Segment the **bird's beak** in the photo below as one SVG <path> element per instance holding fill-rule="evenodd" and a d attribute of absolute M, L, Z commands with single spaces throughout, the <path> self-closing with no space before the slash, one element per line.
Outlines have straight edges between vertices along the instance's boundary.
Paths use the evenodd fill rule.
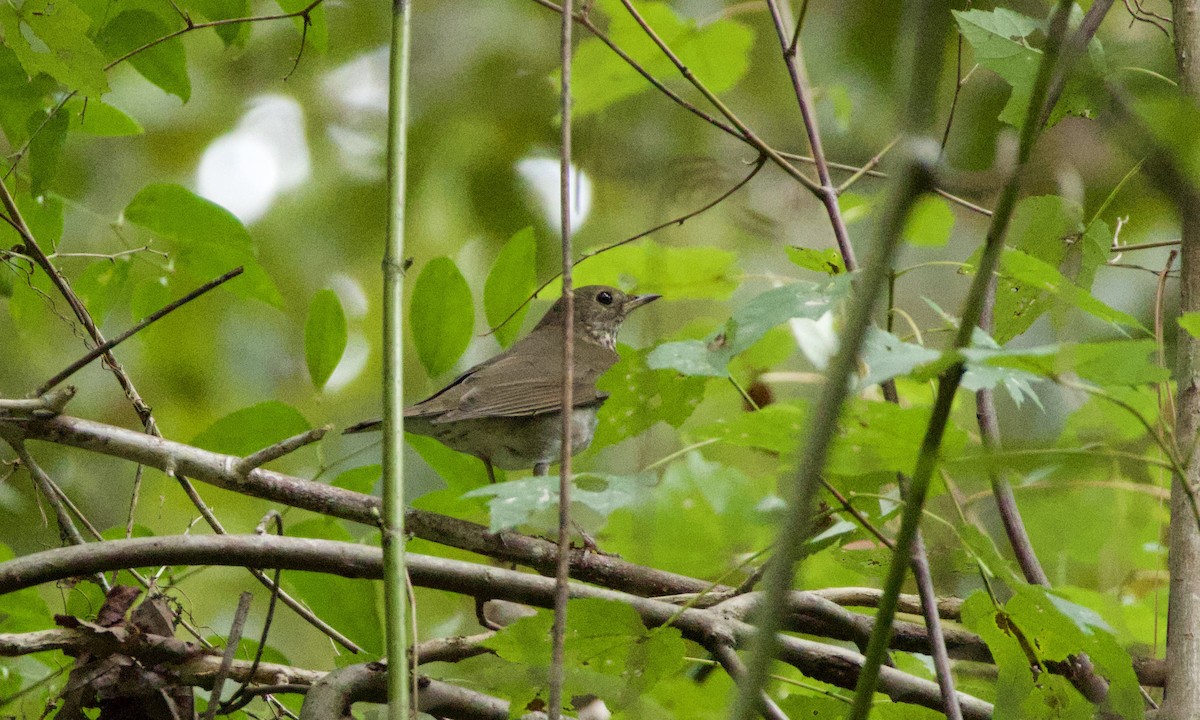
<path fill-rule="evenodd" d="M 625 303 L 623 307 L 624 314 L 626 314 L 639 307 L 647 304 L 663 297 L 658 294 L 645 294 L 630 297 Z"/>

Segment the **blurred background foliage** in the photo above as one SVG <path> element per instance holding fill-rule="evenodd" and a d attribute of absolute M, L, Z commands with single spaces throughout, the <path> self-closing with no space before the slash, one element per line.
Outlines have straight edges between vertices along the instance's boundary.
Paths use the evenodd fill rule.
<path fill-rule="evenodd" d="M 68 13 L 105 61 L 184 25 L 171 2 L 149 0 L 28 0 L 0 11 L 0 119 L 10 156 L 30 146 L 8 181 L 36 233 L 109 336 L 234 265 L 249 263 L 247 274 L 150 328 L 117 350 L 166 437 L 240 455 L 324 422 L 342 427 L 379 412 L 380 334 L 379 270 L 386 207 L 383 161 L 389 4 L 325 2 L 303 38 L 296 18 L 190 32 L 99 75 L 35 63 L 57 36 L 37 33 L 36 12 Z M 1075 373 L 1158 422 L 1154 343 L 1063 355 L 1065 343 L 1152 338 L 1154 285 L 1170 248 L 1113 254 L 1113 236 L 1128 245 L 1176 239 L 1176 215 L 1094 117 L 1100 77 L 1131 91 L 1145 119 L 1189 159 L 1197 118 L 1167 102 L 1175 66 L 1168 36 L 1117 5 L 1099 30 L 1079 85 L 1071 87 L 1036 152 L 1008 244 L 1066 274 L 1114 312 L 1040 285 L 1046 267 L 1007 261 L 995 339 L 1018 358 L 979 360 L 980 384 L 1001 382 L 1002 437 L 1018 453 L 988 459 L 979 447 L 973 408 L 964 392 L 946 444 L 946 461 L 925 528 L 939 593 L 966 596 L 980 588 L 979 555 L 990 542 L 963 529 L 972 522 L 1006 547 L 988 490 L 988 469 L 1010 471 L 1033 542 L 1057 590 L 1101 615 L 1121 643 L 1142 653 L 1160 650 L 1165 617 L 1164 499 L 1169 475 L 1142 425 L 1126 410 L 1082 389 L 1033 377 Z M 791 472 L 837 318 L 822 311 L 787 324 L 786 303 L 815 292 L 835 311 L 846 285 L 828 277 L 834 238 L 821 203 L 771 163 L 717 208 L 579 265 L 576 280 L 665 295 L 622 330 L 622 361 L 601 384 L 611 393 L 594 446 L 576 461 L 595 497 L 578 514 L 606 550 L 636 562 L 710 579 L 739 578 L 773 539 L 779 481 Z M 405 395 L 415 402 L 515 338 L 515 327 L 486 331 L 556 270 L 557 14 L 529 0 L 475 3 L 448 1 L 414 3 L 407 254 L 412 256 Z M 577 249 L 589 252 L 699 208 L 752 172 L 756 152 L 671 103 L 581 28 L 576 49 Z M 940 198 L 925 200 L 912 222 L 894 286 L 893 343 L 880 334 L 873 369 L 893 359 L 904 407 L 884 406 L 873 389 L 851 407 L 827 477 L 884 529 L 896 518 L 895 472 L 911 470 L 932 397 L 931 375 L 913 369 L 936 358 L 965 289 L 988 218 Z M 902 3 L 809 1 L 801 38 L 828 158 L 859 167 L 893 141 L 903 101 L 894 72 Z M 1040 0 L 969 4 L 947 49 L 963 82 L 944 148 L 952 191 L 988 207 L 1020 113 L 1021 76 L 1003 58 L 1040 48 L 1048 5 Z M 809 152 L 765 4 L 688 0 L 636 6 L 744 122 L 780 151 Z M 9 254 L 0 269 L 0 396 L 21 397 L 85 350 L 67 306 L 22 256 Z M 123 535 L 135 472 L 127 463 L 39 444 L 34 453 L 99 528 Z M 463 497 L 486 480 L 480 463 L 414 437 L 407 476 L 414 505 L 488 524 L 490 490 Z M 888 557 L 861 528 L 831 509 L 802 572 L 804 586 L 878 585 Z M 284 572 L 285 585 L 371 652 L 380 652 L 377 598 L 360 582 Z M 275 464 L 281 470 L 370 493 L 377 485 L 378 442 L 334 435 Z M 218 634 L 228 627 L 237 590 L 253 585 L 242 571 L 179 571 L 176 596 L 198 625 Z M 59 544 L 23 472 L 0 483 L 0 540 L 21 555 Z M 665 671 L 640 717 L 719 717 L 729 685 L 723 677 L 698 686 Z M 175 535 L 191 528 L 197 513 L 171 480 L 147 470 L 134 517 L 139 532 Z M 129 427 L 139 423 L 110 373 L 98 361 L 76 376 L 71 414 Z M 612 0 L 599 1 L 592 18 L 671 89 L 702 103 Z M 321 668 L 355 660 L 282 610 L 269 644 L 292 663 Z M 417 590 L 420 638 L 472 632 L 476 622 L 469 602 Z M 851 235 L 862 262 L 885 182 L 866 176 L 841 196 Z M 268 504 L 202 486 L 201 493 L 232 532 L 250 532 Z M 287 533 L 376 541 L 367 529 L 290 510 Z M 443 672 L 470 675 L 499 692 L 528 682 L 501 659 L 478 658 Z M 280 6 L 244 0 L 175 2 L 198 20 L 280 12 Z M 87 613 L 99 594 L 83 585 L 39 592 L 51 611 Z M 2 694 L 44 674 L 27 659 L 15 664 Z M 550 510 L 530 500 L 517 521 L 543 532 Z M 553 283 L 517 322 L 529 327 L 558 292 Z M 946 119 L 957 70 L 951 61 L 942 80 Z M 967 678 L 964 689 L 992 699 L 994 688 Z M 744 334 L 719 358 L 708 351 L 739 331 Z M 1100 378 L 1076 367 L 1089 358 L 1108 373 Z M 418 539 L 412 551 L 457 555 Z M 784 284 L 791 299 L 760 299 Z M 1020 350 L 1050 346 L 1048 361 Z M 45 628 L 47 614 L 14 629 Z M 904 661 L 906 670 L 930 676 L 924 664 Z M 4 225 L 0 247 L 20 240 Z M 80 91 L 47 119 L 66 91 Z M 1167 359 L 1176 326 L 1166 323 Z"/>

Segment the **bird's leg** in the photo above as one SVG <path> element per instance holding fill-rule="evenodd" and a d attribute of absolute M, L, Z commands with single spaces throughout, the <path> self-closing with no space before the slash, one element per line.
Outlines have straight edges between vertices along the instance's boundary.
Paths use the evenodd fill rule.
<path fill-rule="evenodd" d="M 596 553 L 601 552 L 593 537 L 586 532 L 578 523 L 573 520 L 570 522 L 574 528 L 581 536 L 584 550 Z M 548 470 L 549 464 L 544 462 L 534 464 L 533 471 L 534 476 L 544 476 L 548 474 Z"/>
<path fill-rule="evenodd" d="M 496 478 L 494 468 L 492 464 L 488 458 L 481 458 L 482 462 L 484 463 L 489 481 L 490 484 L 496 484 Z"/>

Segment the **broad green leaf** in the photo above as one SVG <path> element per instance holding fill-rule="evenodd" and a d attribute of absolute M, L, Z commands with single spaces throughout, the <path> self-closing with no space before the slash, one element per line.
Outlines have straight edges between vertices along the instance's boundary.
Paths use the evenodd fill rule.
<path fill-rule="evenodd" d="M 1028 44 L 1035 31 L 1044 30 L 1044 23 L 1005 8 L 997 8 L 991 11 L 976 9 L 953 12 L 962 36 L 969 42 L 974 51 L 975 60 L 984 67 L 1000 75 L 1012 88 L 1011 95 L 998 119 L 1015 127 L 1020 127 L 1024 119 L 1043 52 Z M 1050 115 L 1048 124 L 1052 125 L 1067 114 L 1090 116 L 1092 109 L 1086 91 L 1079 80 L 1069 85 Z M 1102 63 L 1103 57 L 1098 44 L 1089 45 L 1090 52 L 1080 64 L 1086 66 L 1081 72 L 1090 79 L 1094 73 L 1093 63 Z"/>
<path fill-rule="evenodd" d="M 658 293 L 672 300 L 698 298 L 724 300 L 738 287 L 742 273 L 736 263 L 737 257 L 733 252 L 707 247 L 670 247 L 646 240 L 622 246 L 586 260 L 576 267 L 574 274 L 575 287 L 594 284 L 614 285 L 635 293 Z M 551 297 L 560 293 L 561 281 L 550 285 Z"/>
<path fill-rule="evenodd" d="M 474 498 L 491 498 L 488 503 L 491 513 L 490 529 L 494 532 L 544 520 L 550 521 L 558 502 L 559 480 L 557 476 L 544 475 L 506 482 L 486 485 L 467 492 L 463 497 Z M 653 487 L 654 476 L 646 474 L 627 476 L 586 473 L 573 475 L 571 502 L 587 508 L 604 518 L 616 510 L 638 504 Z"/>
<path fill-rule="evenodd" d="M 979 63 L 1002 77 L 1012 88 L 1012 94 L 999 119 L 1018 128 L 1022 124 L 1042 53 L 1023 41 L 1042 25 L 1039 21 L 1005 8 L 998 8 L 993 11 L 975 9 L 964 11 L 952 11 L 962 35 L 970 44 Z"/>
<path fill-rule="evenodd" d="M 923 247 L 942 247 L 948 242 L 955 222 L 955 217 L 947 201 L 935 195 L 924 195 L 913 207 L 907 219 L 903 233 L 904 240 L 911 245 Z"/>
<path fill-rule="evenodd" d="M 22 215 L 35 238 L 44 247 L 56 247 L 61 239 L 63 231 L 63 202 L 61 196 L 46 194 L 35 197 L 18 192 L 14 198 Z M 20 239 L 13 233 L 14 243 Z"/>
<path fill-rule="evenodd" d="M 621 345 L 617 347 L 621 359 L 597 381 L 597 389 L 610 395 L 601 409 L 592 447 L 601 448 L 639 434 L 660 421 L 677 428 L 690 416 L 703 398 L 706 381 L 703 377 L 682 377 L 674 371 L 653 369 L 647 366 L 648 351 Z"/>
<path fill-rule="evenodd" d="M 758 448 L 786 456 L 797 452 L 808 415 L 807 406 L 794 402 L 778 402 L 751 413 L 742 413 L 729 418 L 723 418 L 696 430 L 697 436 L 704 438 L 719 438 L 725 443 L 738 446 Z"/>
<path fill-rule="evenodd" d="M 1169 378 L 1169 371 L 1157 364 L 1157 345 L 1153 339 L 1142 339 L 1059 345 L 1003 350 L 972 348 L 962 353 L 974 363 L 1018 369 L 1053 379 L 1070 373 L 1100 386 L 1129 386 L 1162 382 Z"/>
<path fill-rule="evenodd" d="M 5 43 L 15 54 L 30 78 L 43 72 L 72 90 L 91 98 L 98 98 L 110 90 L 104 70 L 105 58 L 89 38 L 90 18 L 70 0 L 27 0 L 18 9 L 11 3 L 0 4 L 0 28 L 4 31 Z"/>
<path fill-rule="evenodd" d="M 309 308 L 309 313 L 305 328 L 305 357 L 311 380 L 317 389 L 323 388 L 340 361 L 347 343 L 347 333 L 346 318 L 337 294 L 333 290 L 325 289 L 315 294 Z"/>
<path fill-rule="evenodd" d="M 231 213 L 220 206 L 196 195 L 182 186 L 171 184 L 154 184 L 143 187 L 124 210 L 125 219 L 175 242 L 179 249 L 176 259 L 180 270 L 199 282 L 206 282 L 240 265 L 245 268 L 244 275 L 229 282 L 229 288 L 239 295 L 256 299 L 278 307 L 284 302 L 275 284 L 255 258 L 252 240 L 242 223 Z"/>
<path fill-rule="evenodd" d="M 1030 664 L 1030 658 L 1026 655 L 1018 638 L 1009 627 L 1007 616 L 997 609 L 985 591 L 980 590 L 968 597 L 962 606 L 961 623 L 979 635 L 986 643 L 993 656 L 999 676 L 995 686 L 997 692 L 995 714 L 996 718 L 1009 718 L 1014 720 L 1021 717 L 1021 704 L 1034 690 L 1034 678 Z"/>
<path fill-rule="evenodd" d="M 746 74 L 754 34 L 748 27 L 732 20 L 722 19 L 700 26 L 693 21 L 682 19 L 666 2 L 639 2 L 636 7 L 644 20 L 710 90 L 719 94 L 732 87 Z M 580 117 L 602 110 L 616 102 L 653 89 L 646 79 L 597 38 L 590 37 L 581 41 L 575 51 L 572 80 L 575 115 Z M 611 40 L 650 74 L 659 78 L 676 78 L 679 73 L 625 8 L 613 0 L 600 0 L 594 9 L 610 17 L 607 33 Z"/>
<path fill-rule="evenodd" d="M 937 360 L 941 357 L 941 353 L 917 344 L 904 342 L 894 335 L 877 328 L 870 328 L 865 339 L 860 363 L 868 370 L 859 382 L 864 386 L 875 385 L 898 376 L 906 375 L 917 368 Z"/>
<path fill-rule="evenodd" d="M 380 465 L 374 464 L 350 469 L 339 474 L 330 484 L 337 487 L 363 494 L 372 494 L 376 485 L 381 477 L 382 469 Z"/>
<path fill-rule="evenodd" d="M 687 649 L 679 631 L 674 628 L 646 629 L 635 611 L 621 603 L 591 599 L 573 599 L 568 602 L 564 666 L 567 687 L 564 696 L 586 693 L 599 693 L 614 710 L 633 709 L 654 685 L 681 670 Z M 541 674 L 548 663 L 551 614 L 543 612 L 517 621 L 484 642 L 505 661 L 537 668 Z M 650 717 L 645 713 L 632 712 L 626 717 Z M 590 687 L 586 685 L 589 680 L 597 684 Z"/>
<path fill-rule="evenodd" d="M 507 347 L 512 344 L 520 333 L 522 322 L 528 310 L 527 304 L 517 310 L 518 306 L 526 302 L 536 285 L 536 239 L 531 226 L 517 232 L 505 243 L 488 274 L 484 285 L 484 308 L 489 325 L 495 327 L 512 314 L 505 325 L 496 329 L 494 334 L 501 347 Z"/>
<path fill-rule="evenodd" d="M 324 54 L 328 49 L 329 28 L 324 5 L 315 6 L 309 14 L 307 25 L 304 17 L 297 17 L 292 21 L 305 39 L 306 47 L 310 46 L 318 52 Z M 311 0 L 277 0 L 278 4 L 283 11 L 289 13 L 298 12 L 311 4 Z"/>
<path fill-rule="evenodd" d="M 685 375 L 722 377 L 728 374 L 728 364 L 731 359 L 754 344 L 772 328 L 794 318 L 817 319 L 834 308 L 847 290 L 848 284 L 843 276 L 825 283 L 798 282 L 770 290 L 756 297 L 734 313 L 725 325 L 703 340 L 689 340 L 666 343 L 655 348 L 647 358 L 647 365 L 652 369 L 672 369 Z"/>
<path fill-rule="evenodd" d="M 869 217 L 874 207 L 874 198 L 855 192 L 846 192 L 839 195 L 838 203 L 844 222 L 850 225 Z"/>
<path fill-rule="evenodd" d="M 1127 313 L 1110 307 L 1067 278 L 1055 267 L 1033 256 L 1015 249 L 1006 249 L 1002 258 L 1002 271 L 1005 276 L 1052 296 L 1060 302 L 1079 309 L 1115 326 L 1122 325 L 1150 333 L 1137 319 Z"/>
<path fill-rule="evenodd" d="M 785 247 L 789 260 L 800 267 L 829 275 L 837 275 L 846 271 L 843 259 L 836 248 L 828 248 L 821 250 L 792 246 Z"/>
<path fill-rule="evenodd" d="M 1055 267 L 1071 272 L 1074 280 L 1083 288 L 1090 289 L 1095 267 L 1106 258 L 1102 247 L 1096 253 L 1091 249 L 1099 239 L 1093 234 L 1085 235 L 1082 220 L 1082 207 L 1059 196 L 1036 196 L 1023 199 L 1015 210 L 1006 241 L 1008 246 L 1026 253 Z M 1053 298 L 1039 288 L 1025 284 L 1014 278 L 1002 275 L 997 279 L 994 337 L 1002 344 L 1028 329 L 1036 319 L 1053 306 Z M 972 260 L 978 262 L 979 253 Z"/>
<path fill-rule="evenodd" d="M 451 369 L 469 345 L 474 325 L 474 312 L 471 291 L 464 277 L 452 260 L 446 257 L 438 257 L 428 262 L 416 279 L 412 293 L 409 323 L 419 359 L 429 375 L 437 376 Z"/>
<path fill-rule="evenodd" d="M 375 584 L 359 579 L 345 578 L 326 573 L 286 571 L 282 573 L 281 585 L 311 609 L 318 616 L 364 648 L 365 655 L 344 655 L 338 659 L 338 665 L 378 658 L 382 655 L 384 634 L 380 619 L 379 597 Z M 288 536 L 310 537 L 345 542 L 354 540 L 343 525 L 333 518 L 326 517 L 292 524 L 288 528 Z"/>
<path fill-rule="evenodd" d="M 68 131 L 69 118 L 62 111 L 50 117 L 47 112 L 38 110 L 28 119 L 28 128 L 31 138 L 29 145 L 29 167 L 31 183 L 31 193 L 36 196 L 44 193 L 54 179 L 58 172 L 60 160 Z"/>
<path fill-rule="evenodd" d="M 31 78 L 12 49 L 6 44 L 0 42 L 0 97 L 4 97 L 4 102 L 0 102 L 0 127 L 8 139 L 10 147 L 17 148 L 28 139 L 27 119 L 33 114 L 44 109 L 43 99 L 56 88 L 56 82 L 46 74 L 36 74 Z M 8 12 L 0 7 L 0 15 Z"/>
<path fill-rule="evenodd" d="M 117 108 L 97 100 L 86 101 L 76 98 L 68 102 L 60 112 L 70 117 L 70 130 L 101 137 L 114 137 L 140 135 L 145 131 L 136 120 Z"/>
<path fill-rule="evenodd" d="M 0 632 L 15 633 L 45 630 L 51 617 L 49 609 L 38 593 L 35 587 L 21 590 L 0 595 Z M 0 544 L 0 563 L 14 559 L 14 554 L 7 545 Z"/>
<path fill-rule="evenodd" d="M 214 452 L 238 456 L 246 456 L 280 441 L 311 429 L 311 424 L 294 408 L 279 401 L 269 401 L 238 410 L 218 420 L 196 436 L 189 444 Z"/>
<path fill-rule="evenodd" d="M 250 15 L 249 0 L 188 0 L 183 6 L 196 11 L 208 20 L 213 21 L 245 17 Z M 235 23 L 216 26 L 214 30 L 227 47 L 234 46 L 240 47 L 244 46 L 249 36 L 251 23 Z"/>
<path fill-rule="evenodd" d="M 829 472 L 850 476 L 886 471 L 911 473 L 916 464 L 917 455 L 929 423 L 931 408 L 927 406 L 901 406 L 886 402 L 857 400 L 846 404 L 838 424 L 838 432 L 826 466 Z M 966 436 L 952 420 L 945 429 L 940 448 L 941 455 L 956 455 L 966 444 Z M 800 447 L 801 436 L 793 436 L 790 443 L 793 449 Z"/>
<path fill-rule="evenodd" d="M 97 39 L 111 61 L 134 51 L 139 51 L 127 60 L 143 77 L 163 90 L 178 97 L 185 103 L 190 99 L 191 87 L 187 69 L 184 45 L 178 37 L 170 39 L 143 50 L 147 44 L 169 35 L 173 30 L 157 14 L 141 9 L 123 11 L 105 25 Z"/>
<path fill-rule="evenodd" d="M 124 214 L 126 219 L 169 239 L 189 243 L 208 243 L 248 248 L 252 246 L 251 238 L 242 223 L 231 213 L 220 206 L 193 193 L 182 186 L 171 184 L 151 184 L 141 189 L 125 209 Z"/>
<path fill-rule="evenodd" d="M 114 305 L 124 298 L 131 265 L 128 257 L 111 260 L 100 260 L 92 262 L 73 283 L 74 288 L 84 302 L 90 313 L 98 324 L 102 324 Z"/>
<path fill-rule="evenodd" d="M 1013 621 L 1044 658 L 1057 661 L 1066 660 L 1068 656 L 1086 652 L 1099 674 L 1109 682 L 1109 695 L 1105 705 L 1120 717 L 1137 720 L 1144 716 L 1142 697 L 1129 654 L 1115 639 L 1112 629 L 1093 611 L 1057 595 L 1050 590 L 1038 586 L 1020 585 L 1005 607 Z"/>
<path fill-rule="evenodd" d="M 1188 312 L 1177 318 L 1178 325 L 1195 338 L 1200 338 L 1200 312 Z"/>
<path fill-rule="evenodd" d="M 138 284 L 133 293 L 130 303 L 131 316 L 136 320 L 144 319 L 156 311 L 166 306 L 171 300 L 171 293 L 166 277 L 157 277 L 145 280 Z M 152 326 L 141 332 L 153 331 L 155 326 Z"/>

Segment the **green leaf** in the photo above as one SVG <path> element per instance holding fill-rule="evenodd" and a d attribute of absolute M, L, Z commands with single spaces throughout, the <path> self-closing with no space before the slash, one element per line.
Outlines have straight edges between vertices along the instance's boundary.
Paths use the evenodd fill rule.
<path fill-rule="evenodd" d="M 1059 196 L 1036 196 L 1023 199 L 1016 209 L 1007 236 L 1007 244 L 1067 273 L 1081 288 L 1090 289 L 1096 268 L 1106 260 L 1107 229 L 1103 223 L 1095 223 L 1085 231 L 1082 221 L 1082 207 Z M 1004 343 L 1028 329 L 1036 319 L 1054 306 L 1053 296 L 1014 278 L 1002 275 L 997 282 L 994 336 L 998 342 Z M 972 261 L 977 263 L 980 253 L 976 253 Z"/>
<path fill-rule="evenodd" d="M 240 265 L 246 269 L 243 275 L 229 283 L 230 289 L 241 296 L 260 300 L 277 307 L 282 305 L 283 299 L 274 283 L 255 258 L 252 240 L 242 223 L 231 213 L 215 203 L 200 197 L 179 185 L 169 184 L 151 184 L 142 189 L 125 208 L 124 219 L 176 242 L 179 248 L 177 259 L 180 269 L 195 280 L 206 282 Z"/>
<path fill-rule="evenodd" d="M 799 267 L 811 270 L 828 275 L 837 275 L 846 271 L 843 259 L 837 249 L 831 248 L 819 250 L 793 246 L 789 246 L 785 249 L 789 259 Z"/>
<path fill-rule="evenodd" d="M 484 285 L 484 308 L 489 325 L 494 327 L 513 314 L 505 325 L 496 329 L 494 334 L 501 347 L 507 347 L 512 344 L 520 333 L 522 322 L 528 310 L 528 304 L 523 305 L 536 287 L 536 241 L 532 227 L 526 227 L 515 234 L 505 243 L 488 274 Z"/>
<path fill-rule="evenodd" d="M 1042 53 L 1023 41 L 1042 25 L 1039 21 L 1005 8 L 998 8 L 993 11 L 978 10 L 952 11 L 962 35 L 972 46 L 977 62 L 1001 76 L 1012 88 L 1012 94 L 1000 116 L 1001 120 L 1018 128 L 1022 124 Z"/>
<path fill-rule="evenodd" d="M 106 104 L 98 100 L 84 101 L 77 97 L 68 102 L 60 113 L 65 113 L 70 119 L 70 130 L 100 137 L 115 137 L 139 135 L 145 131 L 136 120 L 114 106 Z"/>
<path fill-rule="evenodd" d="M 29 162 L 31 185 L 31 194 L 37 196 L 44 193 L 57 174 L 62 153 L 66 141 L 69 120 L 67 116 L 61 112 L 49 117 L 47 112 L 39 110 L 28 119 L 28 129 L 31 136 L 29 147 Z"/>
<path fill-rule="evenodd" d="M 1177 319 L 1178 325 L 1195 338 L 1200 338 L 1200 312 L 1187 312 Z"/>
<path fill-rule="evenodd" d="M 325 8 L 324 4 L 314 7 L 309 14 L 308 27 L 305 29 L 305 19 L 301 17 L 294 18 L 293 23 L 305 38 L 306 46 L 310 46 L 320 53 L 327 53 L 329 32 Z M 279 6 L 285 13 L 293 13 L 302 10 L 311 4 L 311 0 L 277 0 Z"/>
<path fill-rule="evenodd" d="M 657 293 L 673 300 L 696 298 L 724 300 L 729 297 L 741 282 L 741 271 L 736 264 L 737 256 L 733 252 L 707 247 L 670 247 L 645 240 L 636 243 L 622 246 L 585 260 L 574 271 L 574 283 L 576 287 L 595 284 L 611 285 L 636 293 Z M 554 297 L 561 291 L 561 281 L 549 285 Z"/>
<path fill-rule="evenodd" d="M 147 80 L 186 103 L 190 97 L 191 87 L 187 69 L 184 45 L 179 38 L 172 38 L 138 52 L 127 60 Z M 122 12 L 112 19 L 101 31 L 97 40 L 110 59 L 114 60 L 171 34 L 172 30 L 159 16 L 146 10 L 135 9 Z"/>
<path fill-rule="evenodd" d="M 647 629 L 634 610 L 621 603 L 592 599 L 573 599 L 568 602 L 564 666 L 565 682 L 564 697 L 588 693 L 600 694 L 613 710 L 628 710 L 624 717 L 652 717 L 648 712 L 635 710 L 654 686 L 682 669 L 687 649 L 679 630 L 672 628 Z M 505 661 L 537 669 L 542 678 L 549 658 L 549 642 L 552 617 L 549 613 L 539 613 L 533 616 L 522 618 L 498 632 L 483 643 Z"/>
<path fill-rule="evenodd" d="M 770 290 L 756 297 L 734 313 L 726 324 L 704 340 L 689 340 L 666 343 L 655 348 L 647 358 L 647 366 L 653 369 L 672 369 L 685 375 L 722 377 L 728 374 L 728 364 L 732 358 L 749 348 L 774 327 L 794 318 L 817 319 L 836 306 L 848 288 L 847 276 L 842 276 L 825 283 L 799 282 Z"/>
<path fill-rule="evenodd" d="M 21 590 L 0 595 L 0 631 L 7 633 L 14 633 L 44 630 L 51 618 L 51 614 L 47 606 L 38 593 L 35 587 Z M 0 562 L 7 562 L 15 557 L 8 545 L 0 544 Z"/>
<path fill-rule="evenodd" d="M 26 0 L 18 11 L 12 3 L 0 3 L 0 28 L 4 31 L 5 43 L 15 54 L 30 78 L 43 72 L 69 88 L 91 98 L 98 98 L 109 90 L 104 68 L 106 59 L 89 38 L 90 17 L 69 0 Z"/>
<path fill-rule="evenodd" d="M 146 280 L 138 284 L 132 295 L 130 309 L 132 317 L 137 320 L 143 319 L 168 304 L 171 299 L 171 292 L 165 277 L 154 277 Z M 154 325 L 142 331 L 143 333 L 147 331 L 154 332 Z"/>
<path fill-rule="evenodd" d="M 246 17 L 250 15 L 249 0 L 187 0 L 183 7 L 194 10 L 208 20 L 213 21 Z M 235 23 L 216 26 L 214 30 L 228 48 L 234 46 L 240 47 L 244 46 L 249 36 L 251 23 Z"/>
<path fill-rule="evenodd" d="M 491 498 L 488 503 L 491 513 L 491 532 L 497 532 L 524 524 L 552 520 L 551 514 L 558 505 L 559 481 L 558 476 L 529 476 L 519 480 L 486 485 L 467 492 L 464 497 L 480 497 Z M 634 506 L 643 500 L 654 484 L 654 476 L 647 474 L 627 476 L 587 473 L 573 475 L 572 504 L 585 507 L 605 518 L 617 509 Z"/>
<path fill-rule="evenodd" d="M 31 78 L 12 49 L 6 44 L 0 42 L 0 97 L 4 97 L 4 102 L 0 103 L 0 127 L 8 139 L 10 147 L 16 148 L 22 145 L 28 138 L 27 120 L 33 114 L 44 109 L 44 98 L 57 87 L 55 81 L 46 74 L 36 74 Z M 0 17 L 7 11 L 0 8 Z M 0 30 L 5 26 L 0 22 Z"/>
<path fill-rule="evenodd" d="M 862 363 L 867 369 L 867 373 L 859 382 L 864 386 L 870 386 L 898 376 L 907 375 L 917 368 L 937 360 L 942 356 L 939 352 L 917 344 L 904 342 L 894 335 L 877 328 L 869 328 L 862 352 Z"/>
<path fill-rule="evenodd" d="M 1005 350 L 974 348 L 964 351 L 963 355 L 974 363 L 1016 369 L 1054 379 L 1066 374 L 1072 374 L 1101 386 L 1129 386 L 1165 382 L 1171 374 L 1157 363 L 1157 343 L 1152 339 L 1142 339 L 1046 346 Z"/>
<path fill-rule="evenodd" d="M 380 619 L 379 596 L 376 583 L 368 583 L 360 579 L 343 578 L 327 573 L 284 571 L 280 583 L 318 616 L 364 648 L 365 655 L 349 655 L 339 659 L 339 663 L 360 662 L 380 657 L 383 652 L 383 629 Z M 348 542 L 354 541 L 343 525 L 335 519 L 326 517 L 292 524 L 287 528 L 290 536 L 309 537 Z"/>
<path fill-rule="evenodd" d="M 609 396 L 600 412 L 592 447 L 601 448 L 639 434 L 660 421 L 677 428 L 690 416 L 703 398 L 706 381 L 703 377 L 680 377 L 675 371 L 651 369 L 647 364 L 648 351 L 620 345 L 618 349 L 620 360 L 597 381 L 597 388 Z"/>
<path fill-rule="evenodd" d="M 904 240 L 911 245 L 922 247 L 942 247 L 948 242 L 955 222 L 955 217 L 947 201 L 940 197 L 932 195 L 924 195 L 913 207 L 907 219 L 903 234 Z"/>
<path fill-rule="evenodd" d="M 277 401 L 269 401 L 238 410 L 218 420 L 196 436 L 190 444 L 213 452 L 244 457 L 280 441 L 311 429 L 311 425 L 295 408 Z"/>
<path fill-rule="evenodd" d="M 315 294 L 309 308 L 309 313 L 305 328 L 305 356 L 309 374 L 314 386 L 319 390 L 324 387 L 341 359 L 347 343 L 347 329 L 345 315 L 337 295 L 333 290 L 325 289 Z"/>
<path fill-rule="evenodd" d="M 18 192 L 14 198 L 23 217 L 36 240 L 43 246 L 54 247 L 58 244 L 62 237 L 64 223 L 63 216 L 63 202 L 61 196 L 46 194 L 35 197 Z M 19 241 L 15 233 L 12 237 Z"/>
<path fill-rule="evenodd" d="M 376 464 L 349 469 L 339 474 L 330 484 L 337 487 L 363 494 L 372 494 L 381 477 L 382 467 Z"/>
<path fill-rule="evenodd" d="M 723 19 L 700 26 L 693 21 L 682 19 L 666 2 L 639 2 L 637 7 L 644 20 L 710 90 L 721 93 L 733 87 L 747 72 L 754 34 L 748 27 L 732 20 Z M 589 37 L 580 42 L 575 51 L 572 80 L 575 114 L 580 117 L 600 111 L 621 100 L 654 89 L 647 80 L 597 38 Z M 609 17 L 607 34 L 611 40 L 650 74 L 660 78 L 678 76 L 678 72 L 631 15 L 618 3 L 612 0 L 601 0 L 594 8 Z"/>
<path fill-rule="evenodd" d="M 1011 248 L 1005 250 L 1002 260 L 1003 272 L 1005 276 L 1051 296 L 1060 302 L 1088 313 L 1099 319 L 1115 326 L 1122 325 L 1139 329 L 1148 334 L 1148 330 L 1135 318 L 1127 313 L 1114 309 L 1096 298 L 1085 289 L 1076 285 L 1051 265 L 1029 254 Z"/>
<path fill-rule="evenodd" d="M 429 375 L 437 376 L 451 369 L 469 345 L 474 325 L 474 312 L 471 291 L 464 277 L 452 260 L 446 257 L 438 257 L 427 263 L 415 281 L 409 315 L 411 331 L 418 356 Z"/>
<path fill-rule="evenodd" d="M 83 300 L 89 311 L 98 324 L 102 324 L 115 303 L 123 299 L 132 262 L 127 257 L 114 260 L 99 260 L 91 263 L 73 283 L 74 288 Z"/>
<path fill-rule="evenodd" d="M 778 402 L 751 413 L 742 413 L 729 418 L 722 418 L 711 424 L 698 428 L 695 433 L 700 437 L 717 438 L 730 445 L 763 449 L 784 456 L 795 453 L 799 447 L 798 443 L 804 431 L 808 416 L 807 406 L 797 402 Z"/>

